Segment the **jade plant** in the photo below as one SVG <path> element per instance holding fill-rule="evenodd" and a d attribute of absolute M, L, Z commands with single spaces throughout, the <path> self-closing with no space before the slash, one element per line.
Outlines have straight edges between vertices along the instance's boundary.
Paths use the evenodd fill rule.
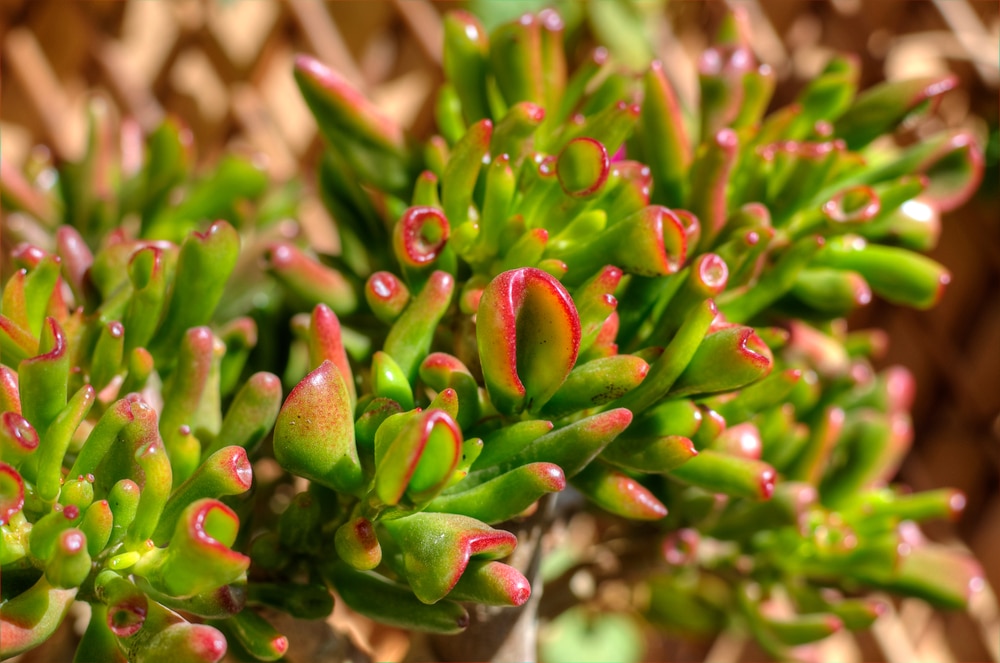
<path fill-rule="evenodd" d="M 36 222 L 14 250 L 1 315 L 2 656 L 17 654 L 49 638 L 75 599 L 92 605 L 77 660 L 219 660 L 229 646 L 258 660 L 275 660 L 291 645 L 255 609 L 266 604 L 299 617 L 326 617 L 334 599 L 377 621 L 417 631 L 451 635 L 530 609 L 545 532 L 587 502 L 612 520 L 625 552 L 643 561 L 621 575 L 646 599 L 636 607 L 650 623 L 686 635 L 711 637 L 728 628 L 750 633 L 775 658 L 801 658 L 804 647 L 841 629 L 867 628 L 880 614 L 870 590 L 885 590 L 957 609 L 983 581 L 974 559 L 924 539 L 915 522 L 959 514 L 965 499 L 954 490 L 911 493 L 891 483 L 912 439 L 913 378 L 899 366 L 876 373 L 871 362 L 885 341 L 878 331 L 848 331 L 844 317 L 876 295 L 893 303 L 928 309 L 950 278 L 944 267 L 922 255 L 936 241 L 940 213 L 960 206 L 982 177 L 982 154 L 970 134 L 949 131 L 901 148 L 891 138 L 898 126 L 912 124 L 957 82 L 951 77 L 885 83 L 859 93 L 857 60 L 836 56 L 791 105 L 768 112 L 775 74 L 755 61 L 738 15 L 728 18 L 699 62 L 700 103 L 684 107 L 664 63 L 627 71 L 602 47 L 577 64 L 567 57 L 559 15 L 549 9 L 487 31 L 475 16 L 459 11 L 444 16 L 444 82 L 434 106 L 439 134 L 422 142 L 394 123 L 336 72 L 306 55 L 295 59 L 294 77 L 326 141 L 316 181 L 340 235 L 341 255 L 321 256 L 283 232 L 268 232 L 267 184 L 241 160 L 226 161 L 206 177 L 176 172 L 180 133 L 164 128 L 148 137 L 148 157 L 110 168 L 95 137 L 83 162 L 60 167 L 57 188 L 39 191 L 20 178 L 2 192 Z M 259 504 L 275 485 L 254 487 L 250 459 L 273 454 L 290 497 L 280 514 Z M 226 283 L 238 265 L 262 265 L 264 273 Z M 581 551 L 562 550 L 567 574 L 584 561 Z M 492 658 L 477 638 L 459 657 Z M 529 620 L 510 635 L 534 644 Z M 258 334 L 271 349 L 253 354 Z M 535 547 L 526 565 L 517 546 Z"/>
<path fill-rule="evenodd" d="M 5 659 L 43 643 L 63 621 L 74 601 L 90 603 L 91 619 L 75 657 L 80 661 L 219 660 L 227 651 L 226 633 L 279 657 L 288 644 L 281 635 L 268 632 L 252 609 L 266 585 L 247 591 L 246 575 L 251 559 L 235 544 L 248 503 L 224 499 L 248 493 L 253 479 L 249 455 L 272 429 L 282 398 L 281 379 L 265 370 L 243 376 L 258 330 L 250 316 L 218 320 L 213 317 L 241 252 L 240 227 L 266 226 L 269 185 L 265 174 L 248 161 L 230 156 L 209 173 L 193 173 L 188 133 L 171 119 L 145 137 L 126 122 L 119 135 L 100 99 L 92 104 L 89 148 L 81 161 L 30 165 L 25 176 L 4 168 L 4 199 L 12 211 L 4 238 L 22 240 L 10 250 L 0 318 L 0 431 L 2 607 L 0 611 L 0 650 Z M 205 226 L 198 221 L 206 214 L 228 217 Z M 318 587 L 321 610 L 331 601 Z"/>

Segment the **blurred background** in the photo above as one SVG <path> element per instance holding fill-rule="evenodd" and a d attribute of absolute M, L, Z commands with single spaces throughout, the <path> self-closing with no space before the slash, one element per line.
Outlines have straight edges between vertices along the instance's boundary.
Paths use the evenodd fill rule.
<path fill-rule="evenodd" d="M 986 148 L 987 171 L 978 194 L 963 208 L 943 218 L 941 241 L 932 256 L 950 268 L 953 278 L 941 305 L 927 313 L 873 303 L 852 319 L 854 327 L 881 327 L 890 339 L 881 363 L 907 365 L 919 384 L 914 414 L 917 441 L 899 479 L 919 490 L 948 486 L 964 490 L 969 502 L 961 521 L 928 528 L 934 539 L 960 542 L 973 550 L 984 565 L 991 587 L 1000 587 L 1000 181 L 998 170 L 998 96 L 1000 88 L 1000 11 L 996 2 L 959 0 L 910 1 L 814 0 L 555 2 L 482 0 L 467 2 L 489 27 L 546 4 L 555 4 L 565 16 L 569 46 L 581 57 L 594 42 L 604 42 L 622 61 L 639 67 L 655 55 L 676 68 L 682 96 L 693 94 L 697 83 L 690 63 L 730 5 L 741 5 L 749 12 L 755 55 L 776 70 L 779 82 L 772 108 L 787 104 L 807 80 L 818 74 L 832 53 L 847 50 L 862 58 L 862 89 L 882 80 L 952 71 L 961 79 L 958 88 L 944 97 L 935 118 L 907 137 L 913 141 L 944 126 L 969 128 Z M 311 174 L 319 150 L 319 135 L 291 77 L 293 54 L 307 51 L 333 66 L 415 134 L 426 135 L 432 130 L 434 94 L 441 80 L 441 13 L 462 4 L 413 0 L 323 3 L 318 0 L 85 0 L 1 0 L 0 13 L 0 147 L 4 164 L 18 168 L 47 149 L 55 159 L 75 159 L 84 147 L 87 101 L 96 94 L 149 131 L 168 113 L 190 127 L 199 161 L 207 164 L 229 150 L 252 154 L 278 182 Z M 982 591 L 968 614 L 938 614 L 916 602 L 899 602 L 871 634 L 833 640 L 826 660 L 911 662 L 1000 661 L 1000 627 L 995 594 Z M 757 656 L 740 642 L 719 642 L 701 649 L 647 635 L 645 649 L 612 642 L 611 659 L 738 661 Z M 300 210 L 306 231 L 319 252 L 337 251 L 337 238 L 316 195 L 307 185 Z M 404 656 L 409 646 L 400 632 L 353 624 L 355 644 L 384 660 Z M 609 44 L 607 27 L 625 22 L 636 38 Z M 550 663 L 573 657 L 556 646 L 543 653 Z"/>

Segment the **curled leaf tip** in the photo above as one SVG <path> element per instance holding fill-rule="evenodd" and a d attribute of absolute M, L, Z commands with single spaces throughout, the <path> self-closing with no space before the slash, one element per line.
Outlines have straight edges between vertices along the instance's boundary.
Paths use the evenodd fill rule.
<path fill-rule="evenodd" d="M 432 207 L 410 207 L 396 225 L 393 237 L 396 253 L 402 262 L 414 267 L 422 266 L 434 261 L 443 249 L 449 237 L 450 227 L 444 215 L 439 209 Z"/>
<path fill-rule="evenodd" d="M 694 268 L 696 270 L 699 283 L 703 285 L 709 296 L 715 296 L 719 294 L 725 289 L 729 274 L 728 266 L 721 257 L 713 253 L 705 253 L 696 260 Z"/>
<path fill-rule="evenodd" d="M 605 146 L 595 139 L 587 137 L 580 137 L 572 140 L 564 147 L 557 158 L 556 167 L 557 176 L 564 191 L 571 196 L 583 198 L 590 196 L 600 190 L 607 180 L 610 170 L 610 159 Z"/>
<path fill-rule="evenodd" d="M 34 452 L 39 447 L 39 435 L 33 426 L 22 416 L 18 412 L 8 411 L 0 415 L 0 449 L 3 453 L 4 458 L 13 462 Z"/>
<path fill-rule="evenodd" d="M 24 502 L 24 482 L 19 473 L 12 467 L 6 463 L 0 461 L 0 525 L 5 525 L 9 522 L 11 517 L 22 509 Z"/>
<path fill-rule="evenodd" d="M 863 223 L 871 220 L 877 216 L 881 209 L 881 202 L 878 196 L 872 188 L 867 186 L 860 186 L 846 189 L 838 193 L 822 206 L 822 211 L 829 220 L 839 224 Z"/>
<path fill-rule="evenodd" d="M 763 370 L 770 370 L 773 360 L 770 350 L 760 337 L 756 333 L 752 328 L 745 328 L 741 331 L 738 346 L 741 354 L 750 362 L 758 366 Z"/>
<path fill-rule="evenodd" d="M 249 490 L 252 484 L 253 474 L 251 465 L 247 456 L 246 450 L 242 447 L 236 446 L 231 446 L 223 449 L 225 454 L 218 462 L 225 473 L 232 481 L 236 487 L 242 491 Z"/>

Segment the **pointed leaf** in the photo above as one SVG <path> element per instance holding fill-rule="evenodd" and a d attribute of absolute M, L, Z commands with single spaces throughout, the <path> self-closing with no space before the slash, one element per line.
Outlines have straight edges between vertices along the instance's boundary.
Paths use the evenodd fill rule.
<path fill-rule="evenodd" d="M 517 516 L 546 493 L 562 491 L 566 484 L 564 473 L 558 466 L 550 463 L 528 463 L 462 492 L 453 492 L 436 498 L 427 505 L 426 512 L 452 513 L 471 517 L 489 524 L 503 522 Z M 462 489 L 460 483 L 455 490 Z"/>
<path fill-rule="evenodd" d="M 274 440 L 275 457 L 282 466 L 289 471 L 344 493 L 355 494 L 361 487 L 363 476 L 355 442 L 354 426 L 349 394 L 341 376 L 332 362 L 324 361 L 320 366 L 305 377 L 290 393 L 280 411 L 275 425 Z"/>

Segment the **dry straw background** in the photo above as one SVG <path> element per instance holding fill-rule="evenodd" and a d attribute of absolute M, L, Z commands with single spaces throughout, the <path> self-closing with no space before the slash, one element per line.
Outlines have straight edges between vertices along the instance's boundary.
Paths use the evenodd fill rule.
<path fill-rule="evenodd" d="M 441 78 L 441 13 L 459 4 L 418 0 L 387 0 L 326 3 L 315 0 L 0 0 L 0 129 L 3 162 L 19 167 L 34 149 L 50 149 L 57 158 L 74 158 L 82 148 L 85 128 L 84 106 L 95 93 L 149 130 L 167 113 L 179 116 L 192 129 L 200 160 L 208 163 L 228 148 L 259 155 L 275 179 L 283 181 L 309 169 L 320 148 L 316 127 L 298 95 L 290 74 L 293 53 L 310 52 L 335 67 L 402 123 L 421 135 L 430 131 L 433 94 Z M 991 586 L 1000 588 L 1000 197 L 996 165 L 1000 40 L 1000 13 L 996 2 L 957 0 L 739 0 L 751 17 L 755 54 L 780 74 L 776 104 L 785 104 L 834 51 L 849 50 L 863 57 L 864 87 L 882 79 L 953 70 L 962 84 L 941 103 L 938 118 L 909 138 L 944 126 L 967 126 L 985 139 L 993 129 L 992 163 L 979 194 L 968 206 L 944 219 L 942 240 L 934 256 L 952 270 L 953 281 L 941 305 L 927 314 L 895 309 L 876 303 L 856 315 L 854 326 L 880 326 L 892 339 L 882 363 L 903 363 L 915 373 L 919 387 L 915 412 L 916 448 L 902 470 L 901 479 L 919 489 L 955 485 L 968 495 L 967 513 L 960 523 L 930 528 L 933 537 L 971 548 L 983 562 Z M 821 650 L 821 660 L 902 662 L 1000 661 L 1000 620 L 994 593 L 980 592 L 969 614 L 938 615 L 914 601 L 899 602 L 869 635 L 836 637 Z M 337 627 L 351 630 L 352 639 L 299 641 L 289 660 L 390 659 L 405 655 L 408 643 L 402 633 L 336 614 Z M 661 58 L 684 58 L 700 49 L 727 2 L 668 1 L 649 29 Z M 648 655 L 654 660 L 708 659 L 715 662 L 748 660 L 759 655 L 743 641 L 723 639 L 707 650 L 689 649 L 675 643 L 651 641 Z M 336 236 L 314 194 L 301 207 L 305 229 L 319 250 L 336 250 Z M 24 660 L 62 660 L 59 641 Z"/>

